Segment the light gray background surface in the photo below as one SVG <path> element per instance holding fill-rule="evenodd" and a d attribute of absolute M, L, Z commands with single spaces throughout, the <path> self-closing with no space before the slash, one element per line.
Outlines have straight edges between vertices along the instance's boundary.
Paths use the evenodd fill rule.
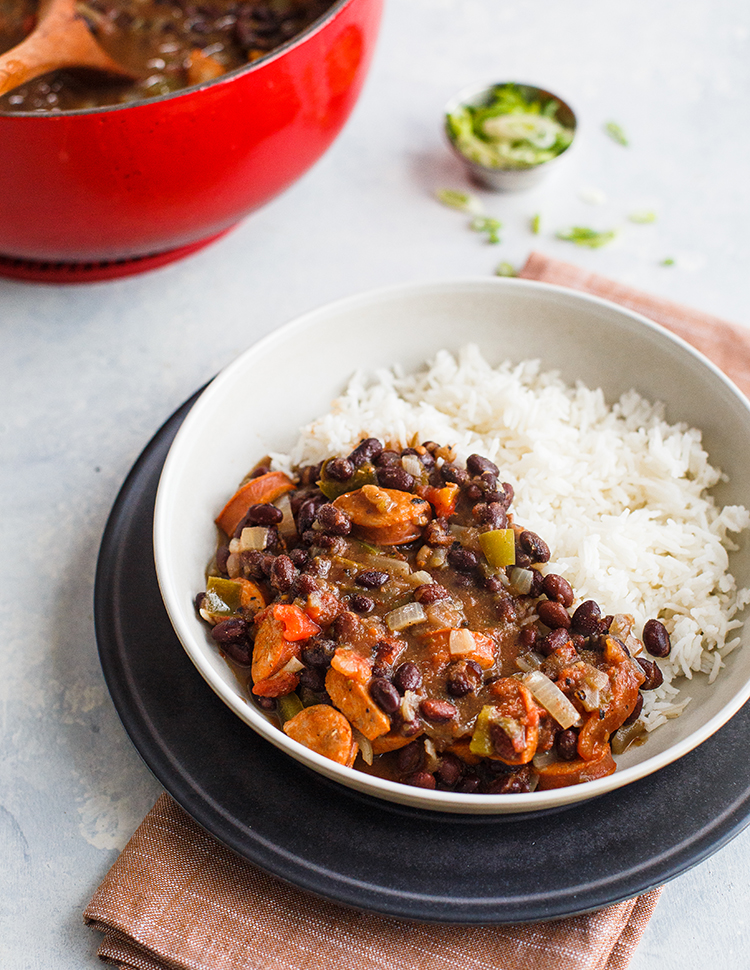
<path fill-rule="evenodd" d="M 0 966 L 13 970 L 82 970 L 96 966 L 97 935 L 80 924 L 84 905 L 161 789 L 133 750 L 113 708 L 99 669 L 92 620 L 92 586 L 99 539 L 120 484 L 150 436 L 179 404 L 245 347 L 295 315 L 336 297 L 394 282 L 490 274 L 502 259 L 520 266 L 533 248 L 748 326 L 750 102 L 750 6 L 739 0 L 390 0 L 375 62 L 363 96 L 346 130 L 323 160 L 293 188 L 207 250 L 169 268 L 119 282 L 66 288 L 0 281 L 0 433 L 2 536 L 0 703 Z M 536 81 L 572 103 L 581 122 L 575 151 L 549 182 L 516 197 L 481 193 L 488 212 L 503 221 L 502 245 L 492 247 L 467 228 L 465 217 L 434 202 L 436 188 L 466 186 L 461 169 L 445 147 L 440 126 L 442 105 L 456 89 L 482 78 Z M 667 886 L 631 970 L 732 970 L 750 966 L 747 900 L 750 885 L 750 830 Z M 610 247 L 592 252 L 555 239 L 554 231 L 574 223 L 621 231 Z M 632 143 L 624 149 L 601 133 L 610 118 L 624 126 Z M 660 216 L 654 225 L 633 225 L 626 216 L 647 206 Z M 528 219 L 542 215 L 542 234 L 531 236 Z M 689 811 L 689 793 L 676 797 L 673 811 Z M 592 192 L 607 199 L 599 206 L 583 200 Z"/>

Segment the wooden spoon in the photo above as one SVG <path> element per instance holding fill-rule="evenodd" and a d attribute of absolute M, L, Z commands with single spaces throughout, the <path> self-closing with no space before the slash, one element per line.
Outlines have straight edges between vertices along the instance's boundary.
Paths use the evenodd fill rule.
<path fill-rule="evenodd" d="M 93 69 L 126 79 L 135 80 L 135 75 L 109 57 L 94 38 L 85 20 L 76 12 L 76 0 L 41 0 L 36 28 L 21 43 L 0 56 L 0 96 L 32 78 L 63 68 L 82 68 Z"/>

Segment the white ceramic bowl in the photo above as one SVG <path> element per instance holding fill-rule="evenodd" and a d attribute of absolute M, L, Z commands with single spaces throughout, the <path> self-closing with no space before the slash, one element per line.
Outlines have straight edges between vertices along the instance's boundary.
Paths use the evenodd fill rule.
<path fill-rule="evenodd" d="M 716 490 L 720 502 L 750 505 L 750 406 L 742 394 L 707 360 L 682 341 L 642 317 L 600 299 L 543 283 L 490 278 L 398 286 L 345 299 L 307 314 L 272 333 L 240 356 L 214 380 L 190 411 L 171 448 L 159 483 L 154 524 L 156 566 L 162 595 L 178 637 L 202 676 L 227 705 L 259 734 L 304 764 L 347 786 L 392 801 L 448 812 L 497 813 L 526 811 L 564 805 L 609 791 L 647 775 L 685 754 L 718 730 L 750 696 L 750 651 L 747 633 L 715 683 L 709 686 L 704 677 L 695 677 L 689 687 L 692 700 L 685 712 L 650 735 L 647 743 L 618 757 L 618 771 L 607 778 L 577 786 L 519 795 L 470 795 L 421 789 L 389 782 L 331 762 L 285 736 L 245 697 L 194 611 L 194 595 L 204 587 L 205 568 L 215 548 L 214 517 L 250 467 L 267 452 L 289 450 L 301 425 L 327 410 L 354 370 L 400 363 L 410 369 L 444 348 L 455 350 L 472 340 L 492 363 L 538 357 L 547 369 L 559 369 L 564 379 L 602 387 L 610 401 L 630 388 L 667 404 L 667 419 L 701 427 L 712 462 L 724 469 L 730 480 Z M 750 585 L 750 550 L 746 542 L 731 558 L 731 567 L 740 585 Z"/>

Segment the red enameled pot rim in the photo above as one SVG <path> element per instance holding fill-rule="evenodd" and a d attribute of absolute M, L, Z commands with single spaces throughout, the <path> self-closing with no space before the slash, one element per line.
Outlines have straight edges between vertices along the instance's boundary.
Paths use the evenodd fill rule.
<path fill-rule="evenodd" d="M 305 42 L 308 38 L 322 29 L 337 16 L 339 12 L 354 0 L 335 0 L 332 6 L 320 17 L 301 32 L 288 41 L 249 64 L 235 69 L 215 79 L 155 97 L 143 98 L 124 104 L 55 112 L 15 112 L 0 112 L 0 122 L 5 118 L 32 118 L 53 121 L 64 117 L 103 114 L 131 110 L 144 105 L 149 105 L 191 95 L 212 86 L 229 83 L 236 78 L 250 73 L 276 59 Z"/>

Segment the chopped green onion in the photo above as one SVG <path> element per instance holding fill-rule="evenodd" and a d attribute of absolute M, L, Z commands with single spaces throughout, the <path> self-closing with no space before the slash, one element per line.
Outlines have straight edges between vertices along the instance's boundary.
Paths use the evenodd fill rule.
<path fill-rule="evenodd" d="M 518 274 L 515 268 L 508 262 L 501 262 L 497 267 L 495 271 L 495 276 L 506 277 L 517 277 Z"/>
<path fill-rule="evenodd" d="M 531 231 L 534 234 L 539 234 L 541 225 L 541 217 L 539 212 L 532 217 L 530 225 Z"/>
<path fill-rule="evenodd" d="M 645 224 L 657 222 L 657 216 L 655 212 L 651 210 L 636 210 L 629 215 L 629 220 L 634 223 L 639 224 Z"/>
<path fill-rule="evenodd" d="M 607 134 L 615 141 L 619 144 L 625 147 L 629 146 L 629 141 L 624 131 L 620 125 L 613 121 L 610 121 L 605 124 L 604 129 Z"/>
<path fill-rule="evenodd" d="M 482 205 L 479 199 L 471 193 L 464 192 L 457 190 L 447 188 L 436 191 L 436 198 L 443 204 L 448 207 L 461 211 L 479 215 L 482 211 Z"/>
<path fill-rule="evenodd" d="M 584 246 L 591 248 L 600 248 L 613 240 L 617 234 L 613 231 L 597 231 L 588 227 L 576 226 L 566 230 L 561 230 L 556 233 L 558 239 L 572 242 L 577 245 Z"/>
<path fill-rule="evenodd" d="M 470 227 L 473 230 L 480 233 L 486 233 L 488 238 L 487 241 L 492 244 L 500 243 L 499 231 L 502 227 L 502 223 L 496 219 L 490 217 L 478 216 L 472 220 Z"/>
<path fill-rule="evenodd" d="M 556 99 L 539 99 L 527 98 L 516 84 L 495 85 L 483 105 L 463 105 L 448 115 L 446 121 L 448 133 L 457 149 L 468 159 L 486 167 L 504 169 L 527 169 L 557 156 L 567 149 L 573 140 L 574 130 L 565 126 L 555 118 L 560 105 Z"/>
<path fill-rule="evenodd" d="M 667 257 L 661 261 L 660 265 L 667 267 L 675 265 L 675 261 L 672 257 Z"/>

